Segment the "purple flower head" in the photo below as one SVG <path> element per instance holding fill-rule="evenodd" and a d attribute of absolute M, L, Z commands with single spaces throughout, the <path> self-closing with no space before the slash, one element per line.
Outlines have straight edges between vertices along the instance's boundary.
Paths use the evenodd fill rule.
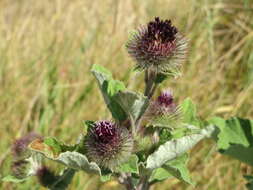
<path fill-rule="evenodd" d="M 29 164 L 28 161 L 24 160 L 17 160 L 19 161 L 14 161 L 11 166 L 11 169 L 12 175 L 18 178 L 22 179 L 22 178 L 26 177 L 27 172 L 29 168 Z"/>
<path fill-rule="evenodd" d="M 171 106 L 175 103 L 174 102 L 173 96 L 171 91 L 166 91 L 162 92 L 160 96 L 159 95 L 156 101 L 159 103 L 157 104 L 164 105 L 167 107 Z"/>
<path fill-rule="evenodd" d="M 116 134 L 116 130 L 114 124 L 108 121 L 102 121 L 100 122 L 96 122 L 96 127 L 92 130 L 94 130 L 93 132 L 95 137 L 98 142 L 105 143 L 110 143 L 110 141 L 113 141 L 114 137 L 115 139 L 117 135 Z"/>
<path fill-rule="evenodd" d="M 114 123 L 105 120 L 96 122 L 92 128 L 88 131 L 86 145 L 87 146 L 88 158 L 103 167 L 107 168 L 112 169 L 116 166 L 125 161 L 131 154 L 133 143 L 132 137 L 126 128 L 121 128 Z"/>
<path fill-rule="evenodd" d="M 173 91 L 167 90 L 161 93 L 155 100 L 151 102 L 145 114 L 146 118 L 149 120 L 152 125 L 167 126 L 174 128 L 178 126 L 179 126 L 181 119 L 181 115 L 180 108 L 175 104 L 172 92 Z"/>
<path fill-rule="evenodd" d="M 15 159 L 22 159 L 26 157 L 27 155 L 27 147 L 31 142 L 37 138 L 42 138 L 41 136 L 33 132 L 31 132 L 26 135 L 18 139 L 13 143 L 12 148 L 12 152 Z"/>
<path fill-rule="evenodd" d="M 127 43 L 126 45 L 128 52 L 134 59 L 137 63 L 137 69 L 146 69 L 152 67 L 156 69 L 160 73 L 170 74 L 171 73 L 176 72 L 181 61 L 185 57 L 186 51 L 186 41 L 181 34 L 180 34 L 175 26 L 173 26 L 170 20 L 162 20 L 158 17 L 156 17 L 155 20 L 150 22 L 145 26 L 140 27 L 133 35 Z"/>
<path fill-rule="evenodd" d="M 172 113 L 176 110 L 176 104 L 175 104 L 172 92 L 173 91 L 167 90 L 165 91 L 164 91 L 158 96 L 156 100 L 151 103 L 150 108 L 151 109 L 153 114 L 156 115 L 164 115 Z"/>

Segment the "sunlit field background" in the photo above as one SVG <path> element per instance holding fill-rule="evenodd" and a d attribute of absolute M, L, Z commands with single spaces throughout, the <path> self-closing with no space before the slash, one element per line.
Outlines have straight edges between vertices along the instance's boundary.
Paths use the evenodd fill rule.
<path fill-rule="evenodd" d="M 45 136 L 54 136 L 68 143 L 74 143 L 82 131 L 84 120 L 110 119 L 110 114 L 106 108 L 94 79 L 89 70 L 93 64 L 100 64 L 111 70 L 115 77 L 125 82 L 129 88 L 143 91 L 142 79 L 143 75 L 132 72 L 134 63 L 129 57 L 124 47 L 129 31 L 157 16 L 166 19 L 170 19 L 189 40 L 189 55 L 182 68 L 183 76 L 178 78 L 170 80 L 159 89 L 170 88 L 174 90 L 174 94 L 178 103 L 188 96 L 197 104 L 198 112 L 201 117 L 206 119 L 216 115 L 227 118 L 235 115 L 249 118 L 253 117 L 253 0 L 81 0 L 0 0 L 0 172 L 1 178 L 9 173 L 11 157 L 9 152 L 12 141 L 30 131 L 36 131 Z M 152 188 L 156 190 L 244 190 L 245 181 L 243 175 L 253 173 L 252 168 L 235 160 L 217 153 L 213 141 L 202 141 L 192 152 L 189 166 L 193 179 L 197 182 L 195 187 L 184 184 L 176 179 L 172 179 L 159 183 Z M 68 189 L 75 190 L 114 190 L 123 188 L 114 181 L 102 184 L 97 176 L 91 177 L 79 171 Z M 41 189 L 35 178 L 18 185 L 0 182 L 0 189 L 7 190 L 16 190 Z M 53 165 L 54 169 L 59 170 L 59 165 Z"/>

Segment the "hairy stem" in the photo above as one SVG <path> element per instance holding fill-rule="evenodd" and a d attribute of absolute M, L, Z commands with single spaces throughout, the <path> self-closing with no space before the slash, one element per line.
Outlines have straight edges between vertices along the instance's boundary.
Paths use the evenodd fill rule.
<path fill-rule="evenodd" d="M 134 190 L 135 188 L 132 182 L 131 175 L 130 173 L 130 175 L 125 173 L 122 173 L 120 177 L 119 178 L 119 182 L 123 185 L 125 186 L 126 190 Z"/>
<path fill-rule="evenodd" d="M 140 181 L 137 186 L 134 186 L 133 182 L 132 181 L 131 175 L 129 175 L 125 173 L 124 173 L 120 175 L 119 181 L 120 183 L 125 186 L 126 190 L 149 190 L 151 185 L 148 181 L 149 177 L 147 176 L 142 176 L 140 180 Z"/>
<path fill-rule="evenodd" d="M 144 94 L 145 96 L 149 97 L 152 90 L 152 88 L 154 84 L 154 78 L 156 74 L 153 72 L 154 71 L 149 69 L 145 71 L 145 85 L 146 83 Z"/>
<path fill-rule="evenodd" d="M 148 97 L 149 101 L 151 99 L 154 94 L 155 91 L 157 87 L 157 83 L 156 85 L 155 80 L 157 76 L 157 70 L 151 69 L 147 69 L 145 72 L 145 80 L 144 78 L 145 84 L 145 88 L 144 95 Z M 135 122 L 135 128 L 137 132 L 140 128 L 140 124 L 142 119 L 142 116 L 140 116 Z"/>
<path fill-rule="evenodd" d="M 155 84 L 154 84 L 152 88 L 148 97 L 150 100 L 152 96 L 153 96 L 156 89 L 158 85 L 157 83 Z"/>
<path fill-rule="evenodd" d="M 140 180 L 139 184 L 137 185 L 136 190 L 149 190 L 150 186 L 149 182 L 148 181 L 149 177 L 147 176 L 143 176 Z"/>

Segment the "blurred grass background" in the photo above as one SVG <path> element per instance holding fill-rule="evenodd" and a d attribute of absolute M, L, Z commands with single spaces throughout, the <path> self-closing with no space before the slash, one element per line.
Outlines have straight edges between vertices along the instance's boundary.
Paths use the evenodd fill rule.
<path fill-rule="evenodd" d="M 0 139 L 0 164 L 1 178 L 9 173 L 10 161 L 10 146 L 13 140 L 30 131 L 36 131 L 46 136 L 55 136 L 69 143 L 73 143 L 82 130 L 82 121 L 88 119 L 92 120 L 110 118 L 97 87 L 95 81 L 89 71 L 91 65 L 95 63 L 103 65 L 112 71 L 115 77 L 123 81 L 132 89 L 142 90 L 141 76 L 132 72 L 133 61 L 129 57 L 124 47 L 129 31 L 157 16 L 170 19 L 187 37 L 190 41 L 189 50 L 189 56 L 183 66 L 183 76 L 163 84 L 163 88 L 172 88 L 179 103 L 186 97 L 191 97 L 198 107 L 198 113 L 203 118 L 208 118 L 215 115 L 226 117 L 235 115 L 249 118 L 253 118 L 252 100 L 253 86 L 253 0 L 110 0 L 99 0 L 95 1 L 83 0 L 0 0 Z M 214 143 L 205 140 L 197 146 L 191 153 L 191 158 L 189 165 L 193 178 L 197 183 L 195 187 L 184 184 L 175 179 L 168 180 L 154 186 L 153 190 L 194 190 L 245 190 L 243 175 L 253 173 L 251 168 L 232 159 L 216 153 Z M 79 171 L 69 189 L 73 190 L 122 189 L 116 182 L 100 183 L 97 177 L 91 177 Z M 19 185 L 0 182 L 0 189 L 8 190 L 18 189 L 22 190 L 33 189 L 42 189 L 34 179 Z"/>

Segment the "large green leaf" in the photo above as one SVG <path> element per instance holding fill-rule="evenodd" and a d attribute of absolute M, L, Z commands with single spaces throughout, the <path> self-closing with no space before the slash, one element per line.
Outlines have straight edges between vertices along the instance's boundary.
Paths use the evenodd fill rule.
<path fill-rule="evenodd" d="M 188 172 L 187 166 L 188 156 L 189 155 L 185 154 L 173 160 L 166 163 L 163 167 L 165 169 L 173 176 L 179 179 L 180 180 L 190 184 L 194 184 L 190 177 L 189 170 Z"/>
<path fill-rule="evenodd" d="M 206 137 L 210 137 L 210 136 L 214 130 L 214 126 L 208 126 L 200 131 L 198 134 L 194 134 L 182 137 L 181 138 L 169 141 L 164 144 L 160 145 L 158 149 L 155 152 L 148 156 L 147 161 L 147 168 L 152 169 L 158 168 L 160 167 L 167 162 L 172 160 L 180 156 L 197 144 L 199 141 Z"/>
<path fill-rule="evenodd" d="M 253 176 L 246 175 L 243 177 L 247 180 L 248 184 L 247 182 L 246 186 L 248 190 L 253 190 Z"/>
<path fill-rule="evenodd" d="M 187 168 L 188 155 L 186 154 L 185 154 L 173 160 L 166 163 L 160 168 L 153 170 L 151 177 L 149 181 L 154 181 L 152 180 L 159 181 L 164 180 L 172 177 L 173 176 L 179 179 L 180 180 L 190 184 L 194 184 L 191 179 L 190 176 L 189 172 Z"/>
<path fill-rule="evenodd" d="M 182 120 L 184 123 L 196 126 L 199 126 L 200 124 L 200 122 L 198 118 L 197 117 L 197 112 L 196 105 L 194 105 L 190 98 L 188 98 L 183 101 L 184 102 L 180 105 L 182 112 L 182 118 L 183 116 Z"/>
<path fill-rule="evenodd" d="M 44 141 L 38 140 L 34 140 L 29 146 L 29 148 L 33 151 L 40 153 L 45 157 L 52 160 L 65 165 L 66 166 L 75 170 L 81 170 L 88 173 L 98 174 L 100 175 L 102 180 L 104 179 L 108 180 L 108 177 L 103 176 L 103 172 L 95 162 L 89 162 L 86 156 L 78 152 L 73 151 L 55 152 L 55 144 L 57 144 L 56 148 L 57 146 L 59 149 L 59 143 L 57 143 L 49 144 Z M 110 175 L 109 173 L 108 176 Z"/>
<path fill-rule="evenodd" d="M 62 174 L 59 176 L 57 176 L 55 182 L 51 185 L 50 185 L 49 189 L 52 190 L 63 190 L 67 189 L 68 186 L 71 182 L 74 176 L 75 172 L 75 170 L 71 169 L 68 169 L 64 170 Z"/>
<path fill-rule="evenodd" d="M 134 173 L 138 174 L 139 173 L 138 164 L 138 157 L 136 155 L 132 155 L 127 162 L 120 165 L 117 169 L 117 171 L 121 172 Z"/>
<path fill-rule="evenodd" d="M 60 153 L 58 157 L 54 158 L 49 158 L 63 164 L 70 168 L 72 168 L 76 170 L 82 170 L 89 173 L 101 174 L 100 168 L 99 167 L 96 163 L 92 162 L 89 162 L 86 156 L 81 154 L 77 152 L 71 152 L 67 151 L 67 152 Z"/>
<path fill-rule="evenodd" d="M 252 134 L 252 121 L 238 118 L 233 118 L 226 120 L 217 117 L 212 119 L 209 122 L 215 125 L 219 128 L 220 131 L 218 135 L 218 148 L 221 149 L 227 149 L 229 148 L 231 144 L 238 144 L 242 145 L 246 147 L 249 147 L 250 143 L 250 138 L 251 140 L 253 139 Z"/>
<path fill-rule="evenodd" d="M 219 131 L 215 140 L 217 141 L 218 149 L 219 149 L 221 153 L 228 155 L 240 160 L 241 161 L 249 164 L 253 166 L 253 121 L 245 119 L 237 118 L 236 117 L 226 120 L 216 117 L 217 118 L 212 118 L 209 122 L 217 126 L 219 130 Z"/>
<path fill-rule="evenodd" d="M 159 168 L 155 168 L 157 169 L 153 170 L 150 178 L 149 181 L 152 182 L 162 181 L 170 178 L 173 177 L 170 173 L 170 172 L 165 169 L 161 167 Z"/>
<path fill-rule="evenodd" d="M 91 71 L 97 80 L 98 83 L 104 99 L 106 104 L 108 108 L 111 112 L 113 117 L 116 119 L 121 121 L 126 119 L 127 116 L 123 109 L 121 107 L 116 100 L 115 95 L 120 91 L 122 91 L 126 89 L 123 83 L 117 80 L 115 80 L 112 78 L 112 74 L 108 70 L 101 66 L 96 64 L 94 64 L 91 70 Z"/>
<path fill-rule="evenodd" d="M 145 111 L 148 105 L 148 101 L 147 97 L 143 96 L 142 94 L 138 94 L 134 92 L 128 91 L 122 91 L 118 92 L 116 96 L 115 95 L 116 100 L 119 104 L 124 110 L 128 115 L 131 118 L 135 121 L 137 119 L 142 116 L 142 115 Z"/>

